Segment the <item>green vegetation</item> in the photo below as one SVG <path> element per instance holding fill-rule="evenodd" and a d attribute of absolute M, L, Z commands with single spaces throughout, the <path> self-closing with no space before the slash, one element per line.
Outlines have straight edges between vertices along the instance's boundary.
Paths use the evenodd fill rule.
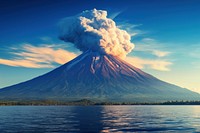
<path fill-rule="evenodd" d="M 154 103 L 150 103 L 128 102 L 95 102 L 85 99 L 81 99 L 83 100 L 73 101 L 67 101 L 69 102 L 61 101 L 44 100 L 36 101 L 0 101 L 0 106 L 4 106 L 21 105 L 27 105 L 40 106 L 57 105 L 80 105 L 84 106 L 91 105 L 200 105 L 200 101 L 172 101 L 162 102 Z"/>

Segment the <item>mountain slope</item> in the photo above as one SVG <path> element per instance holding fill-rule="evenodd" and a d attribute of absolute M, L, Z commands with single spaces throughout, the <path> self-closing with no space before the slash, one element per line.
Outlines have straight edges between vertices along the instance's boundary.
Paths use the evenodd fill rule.
<path fill-rule="evenodd" d="M 188 90 L 162 81 L 148 74 L 118 58 L 108 55 L 101 55 L 97 52 L 87 51 L 71 61 L 50 72 L 46 74 L 25 82 L 19 84 L 4 88 L 0 90 L 0 99 L 21 100 L 39 100 L 43 99 L 60 100 L 70 101 L 73 100 L 87 99 L 105 101 L 119 101 L 142 102 L 150 102 L 172 100 L 196 100 L 200 99 L 200 95 L 194 92 Z"/>

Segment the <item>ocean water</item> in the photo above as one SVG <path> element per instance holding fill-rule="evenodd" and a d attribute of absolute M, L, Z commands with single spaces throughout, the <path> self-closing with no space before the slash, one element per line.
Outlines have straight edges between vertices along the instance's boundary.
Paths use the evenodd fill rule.
<path fill-rule="evenodd" d="M 191 133 L 200 132 L 200 106 L 183 106 L 171 106 L 155 105 L 149 106 L 143 105 L 139 106 L 134 105 L 130 106 L 125 105 L 121 106 L 0 106 L 0 132 L 3 133 L 51 133 L 58 132 L 63 133 L 67 132 L 71 133 L 76 132 L 83 132 L 87 133 L 104 132 L 104 133 L 111 132 L 117 132 L 121 133 L 126 132 L 156 132 L 160 133 L 165 132 L 169 133 L 170 132 Z"/>

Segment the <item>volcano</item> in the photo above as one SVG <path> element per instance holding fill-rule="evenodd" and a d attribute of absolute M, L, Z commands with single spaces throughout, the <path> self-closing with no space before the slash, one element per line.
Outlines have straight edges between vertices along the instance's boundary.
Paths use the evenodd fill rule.
<path fill-rule="evenodd" d="M 183 88 L 167 83 L 156 78 L 152 76 L 133 66 L 119 58 L 110 55 L 102 54 L 88 50 L 74 59 L 48 73 L 25 82 L 21 83 L 11 86 L 0 89 L 0 100 L 53 100 L 72 101 L 76 100 L 87 99 L 97 101 L 106 101 L 129 102 L 154 102 L 172 100 L 200 100 L 200 95 L 187 89 Z"/>

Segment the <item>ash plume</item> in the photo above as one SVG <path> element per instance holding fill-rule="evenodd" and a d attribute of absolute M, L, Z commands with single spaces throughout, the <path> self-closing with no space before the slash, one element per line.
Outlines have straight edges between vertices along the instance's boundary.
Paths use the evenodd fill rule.
<path fill-rule="evenodd" d="M 87 10 L 75 16 L 64 18 L 59 24 L 60 30 L 60 34 L 59 38 L 64 41 L 73 43 L 78 49 L 84 52 L 85 51 L 89 50 L 96 51 L 102 54 L 107 54 L 120 57 L 124 57 L 134 48 L 134 44 L 132 43 L 131 42 L 131 36 L 124 30 L 119 29 L 116 25 L 116 24 L 112 19 L 108 18 L 107 17 L 107 12 L 108 11 L 92 9 L 94 10 Z"/>

